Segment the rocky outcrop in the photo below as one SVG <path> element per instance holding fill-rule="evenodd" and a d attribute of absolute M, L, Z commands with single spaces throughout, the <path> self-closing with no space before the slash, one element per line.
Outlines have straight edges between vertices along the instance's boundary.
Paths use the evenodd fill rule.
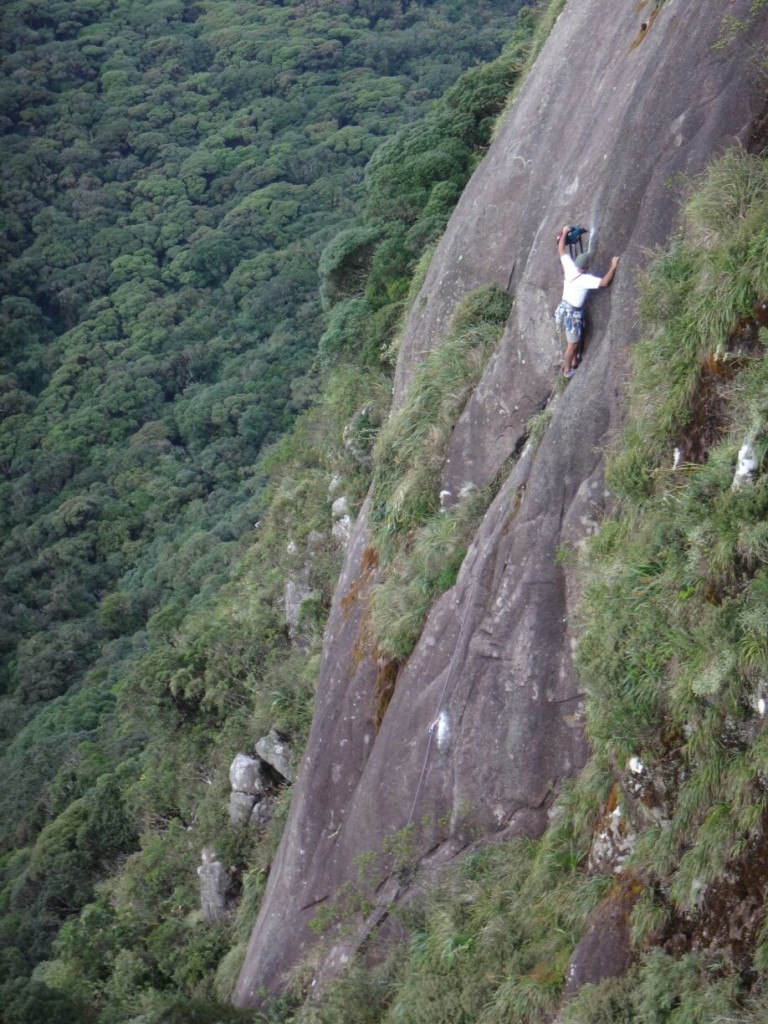
<path fill-rule="evenodd" d="M 277 790 L 286 783 L 292 783 L 295 777 L 290 746 L 277 730 L 271 729 L 268 734 L 259 739 L 255 746 L 256 756 L 241 752 L 235 756 L 230 766 L 229 773 L 231 790 L 229 802 L 229 820 L 233 828 L 239 829 L 249 825 L 260 828 L 267 824 L 271 816 Z"/>
<path fill-rule="evenodd" d="M 269 733 L 257 741 L 255 749 L 257 754 L 262 761 L 270 766 L 283 778 L 291 783 L 295 781 L 295 775 L 292 764 L 292 754 L 290 746 L 285 738 L 273 727 Z"/>
<path fill-rule="evenodd" d="M 226 915 L 226 894 L 229 884 L 229 879 L 226 871 L 213 850 L 207 847 L 201 851 L 201 863 L 197 870 L 200 888 L 200 900 L 202 917 L 208 923 L 214 924 L 223 920 Z"/>
<path fill-rule="evenodd" d="M 332 507 L 332 535 L 344 548 L 348 545 L 352 526 L 352 519 L 348 500 L 346 496 L 341 496 L 334 500 Z"/>
<path fill-rule="evenodd" d="M 586 984 L 598 984 L 607 978 L 619 976 L 627 970 L 632 960 L 632 950 L 629 921 L 631 912 L 642 890 L 642 886 L 629 879 L 617 886 L 592 915 L 584 935 L 578 944 L 569 965 L 564 992 L 565 1001 L 571 998 Z"/>
<path fill-rule="evenodd" d="M 418 875 L 435 869 L 481 838 L 541 833 L 562 779 L 577 772 L 586 757 L 579 684 L 572 665 L 574 586 L 555 556 L 560 545 L 579 542 L 593 528 L 605 499 L 602 450 L 621 418 L 628 349 L 636 339 L 636 279 L 649 251 L 674 232 L 684 179 L 699 172 L 729 145 L 749 145 L 765 104 L 751 49 L 766 42 L 765 18 L 733 45 L 715 48 L 721 33 L 722 5 L 666 0 L 642 31 L 637 5 L 604 0 L 568 2 L 527 81 L 454 213 L 405 328 L 395 382 L 395 404 L 402 402 L 415 367 L 441 341 L 457 301 L 478 286 L 492 281 L 516 296 L 504 336 L 454 431 L 443 473 L 442 489 L 451 494 L 490 482 L 523 446 L 531 417 L 547 405 L 552 417 L 537 449 L 523 447 L 468 551 L 456 584 L 434 607 L 414 653 L 402 668 L 379 730 L 374 726 L 373 695 L 381 668 L 364 643 L 366 598 L 377 577 L 367 544 L 367 503 L 353 528 L 327 631 L 313 725 L 282 842 L 276 856 L 235 995 L 237 1005 L 256 1004 L 262 991 L 280 992 L 291 970 L 319 939 L 309 922 L 347 915 L 343 931 L 328 930 L 318 958 L 320 982 L 343 964 Z M 622 257 L 612 288 L 593 297 L 584 363 L 555 399 L 560 350 L 551 323 L 562 285 L 554 238 L 565 221 L 590 226 L 595 269 L 603 270 L 614 253 Z M 573 985 L 621 968 L 601 965 L 600 934 L 626 933 L 624 903 L 609 921 L 595 927 L 575 963 Z M 339 891 L 363 887 L 367 898 L 333 911 Z M 727 13 L 738 19 L 748 14 L 750 0 L 730 0 Z M 359 879 L 360 855 L 372 854 L 373 867 Z"/>
<path fill-rule="evenodd" d="M 241 752 L 236 755 L 230 767 L 229 773 L 231 789 L 229 804 L 229 823 L 235 828 L 241 828 L 249 822 L 253 810 L 257 803 L 263 801 L 268 789 L 268 783 L 263 771 L 263 763 L 261 759 Z"/>

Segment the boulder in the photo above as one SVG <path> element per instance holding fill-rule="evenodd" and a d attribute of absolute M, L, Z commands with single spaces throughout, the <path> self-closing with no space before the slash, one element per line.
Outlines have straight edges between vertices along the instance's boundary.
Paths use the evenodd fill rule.
<path fill-rule="evenodd" d="M 230 765 L 229 774 L 230 784 L 233 791 L 256 796 L 262 795 L 266 790 L 268 782 L 264 774 L 264 768 L 262 759 L 241 752 L 237 754 Z"/>
<path fill-rule="evenodd" d="M 233 828 L 239 829 L 245 826 L 250 820 L 253 808 L 257 801 L 256 795 L 233 790 L 230 796 L 228 810 L 230 823 Z"/>
<path fill-rule="evenodd" d="M 288 577 L 286 581 L 284 595 L 284 605 L 285 617 L 288 624 L 290 637 L 295 640 L 299 637 L 299 625 L 302 607 L 306 601 L 315 594 L 309 583 L 309 567 L 305 566 L 301 571 Z"/>
<path fill-rule="evenodd" d="M 258 756 L 275 770 L 278 774 L 291 783 L 295 781 L 295 775 L 291 761 L 291 749 L 286 739 L 276 729 L 271 729 L 268 734 L 257 741 L 255 749 Z"/>
<path fill-rule="evenodd" d="M 754 450 L 751 444 L 745 443 L 740 449 L 738 453 L 737 466 L 732 483 L 732 490 L 736 491 L 742 489 L 752 483 L 757 467 L 757 461 Z"/>
<path fill-rule="evenodd" d="M 352 523 L 347 496 L 340 496 L 334 500 L 331 511 L 332 523 L 332 535 L 344 549 L 347 546 L 349 541 Z"/>
<path fill-rule="evenodd" d="M 274 801 L 270 798 L 262 798 L 255 803 L 252 809 L 249 820 L 250 826 L 256 829 L 263 829 L 268 823 L 272 816 L 274 808 Z"/>

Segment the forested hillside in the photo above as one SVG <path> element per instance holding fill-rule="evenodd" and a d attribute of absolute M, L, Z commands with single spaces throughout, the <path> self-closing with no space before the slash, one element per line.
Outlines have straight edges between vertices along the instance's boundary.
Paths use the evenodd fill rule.
<path fill-rule="evenodd" d="M 276 727 L 299 753 L 308 722 L 322 626 L 338 568 L 341 544 L 331 535 L 329 485 L 340 479 L 352 510 L 368 484 L 371 440 L 388 404 L 394 332 L 404 311 L 416 262 L 442 230 L 521 68 L 533 25 L 518 0 L 484 3 L 319 0 L 313 3 L 84 3 L 10 3 L 3 9 L 2 160 L 2 358 L 0 431 L 2 543 L 0 882 L 2 1000 L 9 1022 L 122 1020 L 209 1019 L 203 1001 L 228 995 L 239 954 L 219 968 L 224 955 L 247 935 L 289 795 L 281 789 L 267 833 L 233 829 L 227 820 L 228 767 L 233 755 Z M 211 842 L 230 871 L 229 901 L 241 914 L 219 926 L 200 926 L 196 869 L 203 845 Z M 284 587 L 293 572 L 307 584 L 300 622 L 288 626 Z"/>

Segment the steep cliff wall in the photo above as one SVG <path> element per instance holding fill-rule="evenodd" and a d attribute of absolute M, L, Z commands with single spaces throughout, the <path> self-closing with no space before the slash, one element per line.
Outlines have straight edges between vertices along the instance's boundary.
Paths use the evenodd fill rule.
<path fill-rule="evenodd" d="M 447 229 L 407 324 L 396 376 L 395 403 L 402 402 L 415 366 L 441 341 L 456 303 L 469 291 L 492 280 L 516 297 L 501 343 L 454 431 L 443 473 L 444 488 L 455 496 L 463 486 L 488 484 L 522 447 L 468 552 L 457 582 L 432 611 L 411 659 L 403 666 L 379 732 L 374 729 L 371 704 L 380 667 L 364 643 L 366 598 L 377 577 L 367 552 L 367 505 L 357 521 L 329 623 L 313 726 L 286 828 L 236 991 L 238 1005 L 258 1003 L 260 991 L 279 992 L 290 970 L 315 950 L 320 980 L 338 968 L 413 883 L 413 865 L 419 879 L 478 840 L 544 831 L 560 780 L 577 772 L 585 760 L 578 682 L 571 661 L 573 597 L 567 573 L 556 562 L 557 547 L 588 534 L 603 503 L 602 452 L 620 418 L 628 349 L 636 339 L 635 280 L 650 247 L 664 243 L 675 228 L 682 177 L 696 174 L 729 145 L 750 146 L 764 107 L 764 91 L 753 56 L 768 35 L 764 18 L 730 44 L 716 49 L 724 17 L 746 18 L 750 0 L 703 5 L 692 0 L 667 0 L 654 12 L 652 3 L 583 0 L 567 4 L 490 151 L 470 183 Z M 562 284 L 554 237 L 565 221 L 597 228 L 596 269 L 603 271 L 613 253 L 622 256 L 614 285 L 591 299 L 590 327 L 584 363 L 563 391 L 555 387 L 561 353 L 551 322 Z M 320 945 L 309 923 L 336 903 L 344 890 L 346 928 Z M 547 405 L 552 417 L 539 447 L 523 447 L 531 417 Z M 363 873 L 359 856 L 375 854 Z"/>

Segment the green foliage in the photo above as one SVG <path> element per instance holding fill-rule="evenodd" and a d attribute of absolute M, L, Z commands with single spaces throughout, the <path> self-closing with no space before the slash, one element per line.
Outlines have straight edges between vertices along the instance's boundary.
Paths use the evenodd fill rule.
<path fill-rule="evenodd" d="M 431 353 L 417 371 L 403 404 L 380 433 L 374 454 L 374 472 L 371 520 L 374 542 L 386 562 L 391 558 L 398 537 L 425 523 L 439 508 L 439 473 L 451 430 L 500 336 L 501 330 L 511 307 L 511 299 L 494 286 L 485 286 L 463 301 L 456 313 L 449 333 L 440 348 Z"/>
<path fill-rule="evenodd" d="M 311 367 L 322 314 L 316 298 L 318 257 L 338 231 L 375 238 L 378 228 L 349 226 L 359 205 L 361 170 L 378 142 L 406 120 L 417 118 L 468 63 L 494 55 L 513 26 L 506 23 L 517 2 L 479 15 L 471 5 L 436 4 L 399 13 L 394 20 L 357 21 L 346 5 L 328 0 L 307 19 L 289 6 L 273 5 L 257 12 L 238 2 L 206 15 L 173 5 L 161 27 L 123 0 L 112 11 L 90 11 L 74 21 L 57 9 L 39 26 L 32 6 L 20 4 L 7 37 L 9 153 L 3 170 L 9 231 L 5 235 L 3 326 L 9 349 L 1 448 L 7 480 L 1 508 L 7 535 L 0 557 L 11 600 L 2 654 L 5 688 L 27 703 L 47 701 L 84 676 L 106 637 L 133 633 L 172 599 L 168 582 L 150 578 L 173 534 L 215 529 L 224 543 L 236 542 L 254 516 L 254 462 L 262 446 L 281 434 L 317 387 Z M 389 309 L 367 346 L 374 361 L 395 324 Z M 329 280 L 353 254 L 345 250 L 330 267 L 333 242 L 319 271 Z"/>
<path fill-rule="evenodd" d="M 44 1021 L 48 1024 L 72 1024 L 76 1019 L 88 1024 L 88 1017 L 80 1015 L 84 1010 L 62 992 L 55 990 L 40 982 L 19 977 L 0 986 L 0 995 L 3 1007 L 3 1019 L 6 1024 L 39 1024 Z"/>
<path fill-rule="evenodd" d="M 65 810 L 42 830 L 33 849 L 26 871 L 26 884 L 20 899 L 29 900 L 35 907 L 62 917 L 78 911 L 92 896 L 94 878 L 112 864 L 118 855 L 131 848 L 137 837 L 126 812 L 118 784 L 113 776 L 102 776 L 85 796 L 70 803 Z"/>
<path fill-rule="evenodd" d="M 746 33 L 755 20 L 766 7 L 766 0 L 751 0 L 750 8 L 745 18 L 740 19 L 728 14 L 723 17 L 720 33 L 720 37 L 714 49 L 722 49 L 733 44 L 739 37 Z"/>
<path fill-rule="evenodd" d="M 341 301 L 335 305 L 329 315 L 327 327 L 320 340 L 319 347 L 319 354 L 322 364 L 327 367 L 352 358 L 362 349 L 371 334 L 371 320 L 375 312 L 365 299 L 358 297 Z"/>
<path fill-rule="evenodd" d="M 649 947 L 661 935 L 669 924 L 670 918 L 670 908 L 659 892 L 652 887 L 648 886 L 643 889 L 631 913 L 632 943 L 637 948 Z"/>
<path fill-rule="evenodd" d="M 637 1006 L 636 1019 L 644 1024 L 657 1024 L 669 1019 L 670 1011 L 675 1011 L 675 1017 L 683 1024 L 702 1024 L 719 1016 L 726 1016 L 738 1006 L 739 983 L 736 977 L 716 978 L 707 957 L 691 955 L 676 959 L 655 949 L 645 959 L 634 999 Z"/>
<path fill-rule="evenodd" d="M 323 251 L 318 264 L 318 273 L 320 277 L 320 291 L 326 309 L 342 298 L 352 296 L 359 292 L 370 270 L 370 259 L 379 236 L 379 231 L 371 227 L 348 228 L 336 235 Z"/>
<path fill-rule="evenodd" d="M 422 121 L 404 128 L 377 149 L 366 169 L 366 202 L 363 226 L 343 231 L 329 243 L 320 260 L 321 292 L 326 306 L 339 302 L 320 345 L 322 356 L 360 351 L 367 333 L 364 362 L 384 362 L 407 300 L 413 300 L 412 281 L 420 258 L 442 232 L 450 214 L 473 168 L 490 141 L 493 124 L 520 72 L 533 32 L 533 21 L 524 7 L 516 18 L 510 40 L 497 60 L 467 71 Z M 376 323 L 375 313 L 384 314 Z"/>
<path fill-rule="evenodd" d="M 340 1024 L 353 1021 L 357 1024 L 379 1024 L 383 1019 L 391 995 L 389 971 L 394 967 L 391 960 L 387 970 L 372 969 L 366 965 L 353 963 L 317 1006 L 303 1008 L 298 1017 L 300 1024 Z"/>
<path fill-rule="evenodd" d="M 454 583 L 472 532 L 492 497 L 490 493 L 472 493 L 445 513 L 439 506 L 440 473 L 451 431 L 501 332 L 512 304 L 508 296 L 493 286 L 486 286 L 469 295 L 459 306 L 446 341 L 418 369 L 403 404 L 382 429 L 374 451 L 371 515 L 372 539 L 386 573 L 371 597 L 370 626 L 376 647 L 391 658 L 404 659 L 412 650 L 432 601 Z"/>
<path fill-rule="evenodd" d="M 383 579 L 372 594 L 370 608 L 370 625 L 378 646 L 389 657 L 402 660 L 411 652 L 420 633 L 425 617 L 437 596 L 449 589 L 455 582 L 468 545 L 477 525 L 488 506 L 491 494 L 484 491 L 475 491 L 447 511 L 433 514 L 416 530 L 406 551 L 393 558 Z"/>
<path fill-rule="evenodd" d="M 738 1024 L 756 1024 L 761 1019 L 744 1008 L 743 990 L 738 978 L 711 961 L 704 955 L 686 955 L 678 959 L 654 949 L 623 977 L 606 981 L 597 986 L 586 985 L 564 1009 L 563 1024 L 670 1024 L 707 1024 L 715 1020 L 732 1021 Z"/>
<path fill-rule="evenodd" d="M 633 1024 L 635 1018 L 632 1010 L 631 1001 L 633 989 L 636 983 L 635 972 L 629 972 L 622 977 L 605 981 L 598 985 L 588 984 L 581 988 L 575 997 L 565 1005 L 562 1016 L 562 1024 Z"/>
<path fill-rule="evenodd" d="M 727 348 L 729 339 L 741 319 L 748 318 L 768 286 L 765 266 L 766 170 L 760 158 L 742 159 L 735 149 L 710 168 L 702 187 L 691 197 L 685 209 L 683 234 L 673 242 L 670 251 L 651 263 L 641 285 L 640 309 L 648 324 L 648 342 L 638 346 L 633 354 L 633 380 L 630 399 L 634 423 L 611 467 L 608 480 L 617 493 L 633 500 L 651 492 L 654 478 L 669 461 L 669 447 L 692 422 L 697 396 L 706 382 L 701 373 L 709 359 L 728 363 Z"/>
<path fill-rule="evenodd" d="M 143 1017 L 147 1024 L 254 1024 L 254 1015 L 247 1011 L 238 1010 L 231 1006 L 217 1002 L 206 1000 L 171 997 L 156 1001 L 157 1005 L 151 1012 Z"/>

